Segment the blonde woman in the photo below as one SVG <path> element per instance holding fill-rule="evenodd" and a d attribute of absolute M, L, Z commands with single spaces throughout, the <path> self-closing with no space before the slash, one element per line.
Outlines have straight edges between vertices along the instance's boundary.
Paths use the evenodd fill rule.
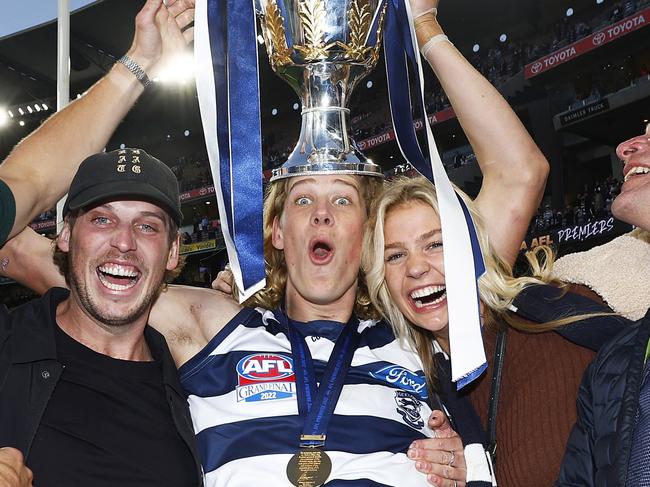
<path fill-rule="evenodd" d="M 507 355 L 503 363 L 499 412 L 496 433 L 499 444 L 499 460 L 496 466 L 497 478 L 501 486 L 549 486 L 556 479 L 564 446 L 575 417 L 575 398 L 582 372 L 594 354 L 553 333 L 526 333 L 531 330 L 545 331 L 572 319 L 556 320 L 549 326 L 543 327 L 513 319 L 511 310 L 521 305 L 528 314 L 537 314 L 542 321 L 583 313 L 598 313 L 602 309 L 585 298 L 569 294 L 560 298 L 554 288 L 539 288 L 514 301 L 524 288 L 537 284 L 544 284 L 545 278 L 514 278 L 509 264 L 502 259 L 491 245 L 482 218 L 473 202 L 459 191 L 473 216 L 488 271 L 479 281 L 479 292 L 483 308 L 484 334 L 488 353 L 494 349 L 497 332 L 509 323 Z M 435 189 L 427 179 L 419 177 L 398 179 L 388 183 L 384 192 L 372 209 L 364 241 L 363 266 L 371 299 L 398 336 L 415 348 L 423 361 L 430 388 L 441 393 L 444 404 L 460 400 L 463 416 L 456 418 L 455 424 L 464 440 L 463 429 L 476 412 L 486 421 L 493 364 L 469 392 L 455 393 L 446 370 L 449 344 L 442 237 Z M 596 315 L 588 320 L 589 324 L 571 325 L 568 337 L 583 344 L 599 343 L 620 329 L 621 323 L 610 316 Z M 543 276 L 549 276 L 550 255 L 547 251 L 548 262 L 534 269 Z M 541 314 L 545 307 L 552 313 Z M 467 402 L 467 393 L 474 408 Z"/>

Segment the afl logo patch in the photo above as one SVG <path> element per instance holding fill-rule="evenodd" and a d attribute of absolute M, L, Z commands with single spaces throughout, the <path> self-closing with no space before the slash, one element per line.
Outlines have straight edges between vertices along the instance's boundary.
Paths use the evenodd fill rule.
<path fill-rule="evenodd" d="M 295 394 L 295 377 L 293 369 L 293 362 L 290 357 L 280 354 L 263 354 L 258 353 L 245 356 L 237 364 L 236 369 L 238 376 L 237 401 L 253 402 L 292 398 Z"/>

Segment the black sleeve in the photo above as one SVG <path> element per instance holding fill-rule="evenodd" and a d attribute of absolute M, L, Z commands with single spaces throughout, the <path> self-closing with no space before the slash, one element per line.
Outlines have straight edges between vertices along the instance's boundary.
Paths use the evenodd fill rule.
<path fill-rule="evenodd" d="M 0 390 L 2 390 L 2 385 L 4 384 L 5 378 L 11 362 L 10 348 L 8 342 L 11 335 L 11 319 L 8 308 L 4 304 L 0 304 Z M 5 446 L 0 444 L 0 447 Z"/>
<path fill-rule="evenodd" d="M 16 212 L 15 201 L 14 196 L 7 184 L 0 179 L 0 247 L 4 244 L 14 224 Z"/>
<path fill-rule="evenodd" d="M 611 309 L 579 294 L 564 291 L 554 286 L 548 285 L 536 285 L 524 289 L 514 301 L 514 305 L 517 309 L 516 313 L 526 319 L 538 323 L 544 323 L 559 319 L 580 315 L 585 315 L 601 313 L 614 313 Z M 568 340 L 580 346 L 596 351 L 605 343 L 631 324 L 629 320 L 616 315 L 597 316 L 574 322 L 556 329 L 556 332 Z"/>

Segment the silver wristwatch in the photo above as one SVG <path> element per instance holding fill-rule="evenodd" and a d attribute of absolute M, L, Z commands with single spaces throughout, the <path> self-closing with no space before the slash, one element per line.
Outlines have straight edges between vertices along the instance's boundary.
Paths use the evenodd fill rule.
<path fill-rule="evenodd" d="M 136 78 L 143 86 L 145 88 L 151 84 L 152 82 L 145 71 L 143 70 L 141 66 L 125 54 L 116 62 L 123 64 Z"/>

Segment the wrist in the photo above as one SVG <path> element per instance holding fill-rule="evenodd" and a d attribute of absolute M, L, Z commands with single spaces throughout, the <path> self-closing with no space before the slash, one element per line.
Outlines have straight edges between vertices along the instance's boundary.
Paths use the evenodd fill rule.
<path fill-rule="evenodd" d="M 135 49 L 132 48 L 125 54 L 136 63 L 149 75 L 153 70 L 158 60 L 159 59 L 152 59 L 149 57 L 144 55 Z"/>
<path fill-rule="evenodd" d="M 140 64 L 135 61 L 127 54 L 121 57 L 116 63 L 123 65 L 142 85 L 145 88 L 150 85 L 152 81 L 147 73 Z"/>
<path fill-rule="evenodd" d="M 116 62 L 106 77 L 106 80 L 121 97 L 126 97 L 135 101 L 140 96 L 144 90 L 144 87 L 140 81 L 122 63 Z"/>
<path fill-rule="evenodd" d="M 426 13 L 421 15 L 415 19 L 414 24 L 419 48 L 422 48 L 431 38 L 445 33 L 439 24 L 435 15 L 431 12 Z"/>
<path fill-rule="evenodd" d="M 434 15 L 435 16 L 437 16 L 437 11 L 439 10 L 435 7 L 433 7 L 417 12 L 414 10 L 412 11 L 413 19 L 416 20 L 421 17 L 430 13 Z"/>

